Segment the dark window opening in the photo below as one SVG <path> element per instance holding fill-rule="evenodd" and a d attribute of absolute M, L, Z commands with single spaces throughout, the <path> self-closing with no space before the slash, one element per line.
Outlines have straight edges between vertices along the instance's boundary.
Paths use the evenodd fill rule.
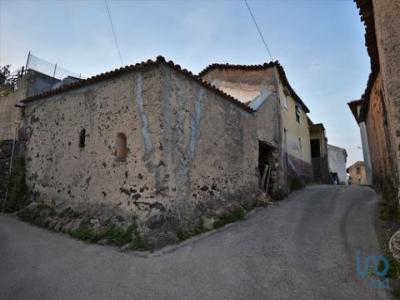
<path fill-rule="evenodd" d="M 300 122 L 300 110 L 299 106 L 296 106 L 295 110 L 296 120 L 299 124 Z"/>
<path fill-rule="evenodd" d="M 318 139 L 312 139 L 311 142 L 311 152 L 312 158 L 316 158 L 320 157 L 320 140 Z"/>
<path fill-rule="evenodd" d="M 361 169 L 362 168 L 358 167 L 356 169 L 356 174 L 359 175 L 361 174 Z"/>
<path fill-rule="evenodd" d="M 260 141 L 259 142 L 259 147 L 258 166 L 260 182 L 260 187 L 264 192 L 269 193 L 272 189 L 272 185 L 270 181 L 272 168 L 272 156 L 273 148 L 264 143 Z"/>
<path fill-rule="evenodd" d="M 125 134 L 123 133 L 119 133 L 117 134 L 116 147 L 116 153 L 115 153 L 117 161 L 125 161 L 127 156 L 128 151 L 127 144 L 127 138 Z"/>
<path fill-rule="evenodd" d="M 86 131 L 87 130 L 83 129 L 80 131 L 79 140 L 79 146 L 80 148 L 84 148 L 85 147 Z"/>

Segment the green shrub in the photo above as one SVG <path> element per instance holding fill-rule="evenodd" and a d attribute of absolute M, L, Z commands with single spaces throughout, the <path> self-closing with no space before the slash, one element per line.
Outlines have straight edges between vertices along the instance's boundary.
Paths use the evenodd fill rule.
<path fill-rule="evenodd" d="M 80 223 L 79 228 L 70 232 L 69 234 L 75 238 L 82 240 L 87 242 L 94 243 L 100 240 L 101 236 L 100 235 L 95 233 L 92 227 L 92 226 L 88 220 L 82 220 Z"/>
<path fill-rule="evenodd" d="M 219 228 L 229 223 L 235 222 L 236 221 L 243 220 L 245 216 L 245 212 L 243 209 L 239 208 L 240 209 L 237 209 L 228 214 L 224 215 L 217 220 L 214 224 L 214 228 Z"/>
<path fill-rule="evenodd" d="M 14 212 L 19 210 L 27 206 L 30 202 L 28 199 L 28 189 L 26 184 L 25 169 L 25 160 L 22 155 L 18 155 L 14 160 L 14 165 L 13 169 L 8 186 L 8 195 L 6 201 L 3 206 L 4 212 Z"/>

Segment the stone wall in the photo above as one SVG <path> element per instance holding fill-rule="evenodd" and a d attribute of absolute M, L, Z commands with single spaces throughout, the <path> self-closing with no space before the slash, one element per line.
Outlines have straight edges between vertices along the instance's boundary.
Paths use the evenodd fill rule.
<path fill-rule="evenodd" d="M 394 170 L 391 177 L 398 177 L 396 184 L 398 186 L 399 181 L 400 157 L 400 78 L 400 29 L 400 20 L 399 16 L 400 12 L 400 0 L 373 0 L 373 9 L 375 24 L 376 38 L 378 46 L 380 70 L 383 82 L 384 100 L 386 104 L 388 115 L 388 121 L 389 125 L 388 132 L 391 142 L 391 149 L 390 153 L 392 153 Z"/>
<path fill-rule="evenodd" d="M 88 213 L 93 216 L 100 215 L 105 211 L 136 218 L 142 232 L 155 247 L 176 240 L 177 231 L 193 229 L 204 223 L 212 223 L 214 219 L 235 209 L 252 207 L 258 192 L 258 143 L 255 131 L 248 125 L 254 121 L 255 117 L 176 70 L 166 65 L 158 66 L 117 76 L 27 104 L 25 111 L 27 127 L 27 182 L 36 199 L 60 209 L 70 207 L 75 210 Z M 128 150 L 126 159 L 122 161 L 115 156 L 118 134 L 125 134 Z"/>
<path fill-rule="evenodd" d="M 381 75 L 379 74 L 373 85 L 369 99 L 369 103 L 368 112 L 366 120 L 366 124 L 370 155 L 373 172 L 373 181 L 374 185 L 381 187 L 384 182 L 390 182 L 395 183 L 395 165 L 393 158 L 390 154 L 392 148 L 390 134 L 390 129 L 388 112 L 386 107 Z"/>
<path fill-rule="evenodd" d="M 49 89 L 59 80 L 29 69 L 26 74 L 17 81 L 17 87 L 15 91 L 4 97 L 0 97 L 0 141 L 5 140 L 10 140 L 15 139 L 21 120 L 21 112 L 19 108 L 15 107 L 15 105 L 25 98 Z"/>
<path fill-rule="evenodd" d="M 276 147 L 275 155 L 277 161 L 272 165 L 276 166 L 274 173 L 274 189 L 286 192 L 289 190 L 288 181 L 288 177 L 305 182 L 311 182 L 313 178 L 311 159 L 310 139 L 307 116 L 307 112 L 300 108 L 300 122 L 296 121 L 295 114 L 296 106 L 299 105 L 292 95 L 285 95 L 285 88 L 276 66 L 262 67 L 251 69 L 247 68 L 233 67 L 224 69 L 224 64 L 222 66 L 208 70 L 203 76 L 204 79 L 219 88 L 255 109 L 256 123 L 254 127 L 257 131 L 259 141 L 266 141 Z"/>

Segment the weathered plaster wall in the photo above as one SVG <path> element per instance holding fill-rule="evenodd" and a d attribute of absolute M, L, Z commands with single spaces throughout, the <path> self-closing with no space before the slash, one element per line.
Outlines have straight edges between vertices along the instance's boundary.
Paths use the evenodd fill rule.
<path fill-rule="evenodd" d="M 70 206 L 77 210 L 102 211 L 105 207 L 137 218 L 145 234 L 156 243 L 174 239 L 172 232 L 189 229 L 240 207 L 252 207 L 258 192 L 258 144 L 255 131 L 248 125 L 255 120 L 254 116 L 205 88 L 200 84 L 168 66 L 160 65 L 144 71 L 139 71 L 106 80 L 27 104 L 25 111 L 28 126 L 27 157 L 27 182 L 38 198 L 54 203 L 59 208 Z M 115 146 L 118 133 L 124 133 L 127 137 L 128 154 L 125 162 L 115 161 Z M 82 128 L 86 131 L 85 148 L 79 147 L 79 138 Z"/>
<path fill-rule="evenodd" d="M 280 103 L 277 80 L 275 70 L 271 67 L 266 69 L 254 70 L 230 69 L 217 69 L 211 70 L 204 75 L 203 79 L 211 83 L 227 93 L 235 97 L 244 103 L 246 103 L 251 107 L 256 110 L 251 121 L 247 126 L 256 134 L 255 139 L 262 142 L 266 143 L 274 149 L 270 159 L 271 168 L 271 177 L 272 191 L 275 192 L 280 190 L 284 191 L 287 189 L 286 182 L 286 168 L 281 145 L 282 138 L 281 131 Z M 256 152 L 258 155 L 258 148 Z"/>
<path fill-rule="evenodd" d="M 19 109 L 14 106 L 26 97 L 27 83 L 27 77 L 19 79 L 18 86 L 18 90 L 9 94 L 8 96 L 2 97 L 0 95 L 0 140 L 11 140 L 15 138 L 17 125 L 20 123 L 21 118 L 21 114 Z"/>
<path fill-rule="evenodd" d="M 373 175 L 371 159 L 369 147 L 368 135 L 366 126 L 365 122 L 361 122 L 358 124 L 360 129 L 360 134 L 362 143 L 363 155 L 365 166 L 367 182 L 370 185 L 374 184 L 373 183 Z"/>
<path fill-rule="evenodd" d="M 275 77 L 274 68 L 268 68 L 270 69 L 258 70 L 225 69 L 215 69 L 208 72 L 202 78 L 223 91 L 244 103 L 248 103 L 249 102 L 261 94 L 268 92 L 272 92 L 276 90 L 275 85 Z"/>
<path fill-rule="evenodd" d="M 21 110 L 14 106 L 27 97 L 51 88 L 58 80 L 56 79 L 32 70 L 28 70 L 28 72 L 21 78 L 17 81 L 17 90 L 4 97 L 0 97 L 0 140 L 10 140 L 16 138 L 16 132 L 21 122 Z"/>
<path fill-rule="evenodd" d="M 188 80 L 181 74 L 163 67 L 162 79 L 163 85 L 162 89 L 163 107 L 161 115 L 162 121 L 162 141 L 163 149 L 161 153 L 162 159 L 165 164 L 164 172 L 161 177 L 167 177 L 169 188 L 177 191 L 172 195 L 176 204 L 183 207 L 178 209 L 183 217 L 191 218 L 188 212 L 192 212 L 196 215 L 204 213 L 213 215 L 210 209 L 223 209 L 221 201 L 228 205 L 235 204 L 239 201 L 253 198 L 258 190 L 258 179 L 256 171 L 258 160 L 257 156 L 258 146 L 255 134 L 248 125 L 254 116 L 240 109 L 233 104 L 203 88 L 198 83 Z"/>
<path fill-rule="evenodd" d="M 365 166 L 363 162 L 356 162 L 356 163 L 349 167 L 347 171 L 348 171 L 349 175 L 349 184 L 354 185 L 367 185 L 368 183 L 367 179 L 366 174 Z"/>
<path fill-rule="evenodd" d="M 279 85 L 279 96 L 281 100 L 281 109 L 282 123 L 281 127 L 283 139 L 282 147 L 287 155 L 287 160 L 288 174 L 291 176 L 297 176 L 302 178 L 306 181 L 312 181 L 313 177 L 312 169 L 311 154 L 310 137 L 307 114 L 303 109 L 300 109 L 300 121 L 297 123 L 295 113 L 298 103 L 289 95 L 285 95 L 282 83 L 280 80 Z"/>
<path fill-rule="evenodd" d="M 393 158 L 393 177 L 397 177 L 397 186 L 399 186 L 400 176 L 399 178 L 400 162 L 400 75 L 400 29 L 400 20 L 399 16 L 400 12 L 400 0 L 373 0 L 373 9 L 375 24 L 376 38 L 378 46 L 380 70 L 383 81 L 384 99 L 388 113 L 389 132 L 391 143 L 390 151 Z"/>
<path fill-rule="evenodd" d="M 337 173 L 339 179 L 341 184 L 347 184 L 347 180 L 346 163 L 347 159 L 346 150 L 342 148 L 341 148 L 331 145 L 328 144 L 328 156 L 329 168 L 331 173 Z"/>
<path fill-rule="evenodd" d="M 366 124 L 371 161 L 373 172 L 374 185 L 381 186 L 386 181 L 390 181 L 394 184 L 395 176 L 395 165 L 393 156 L 390 155 L 391 151 L 391 146 L 390 129 L 388 117 L 388 112 L 385 103 L 385 99 L 383 91 L 382 79 L 379 73 L 371 91 L 368 112 L 366 120 Z"/>
<path fill-rule="evenodd" d="M 28 184 L 41 199 L 54 202 L 60 206 L 79 206 L 79 208 L 95 208 L 103 205 L 107 205 L 140 215 L 141 209 L 140 199 L 152 199 L 159 193 L 156 174 L 159 167 L 158 157 L 153 155 L 158 144 L 158 133 L 149 140 L 149 132 L 159 132 L 160 123 L 158 118 L 160 106 L 160 96 L 159 71 L 154 70 L 141 74 L 130 74 L 77 89 L 27 104 L 25 112 L 28 129 L 27 154 L 27 174 Z M 115 150 L 117 133 L 125 133 L 127 137 L 128 156 L 125 162 L 116 161 Z M 85 147 L 79 147 L 79 137 L 82 129 L 86 130 Z"/>
<path fill-rule="evenodd" d="M 272 67 L 258 70 L 228 69 L 219 68 L 208 71 L 203 77 L 203 79 L 213 84 L 220 89 L 233 96 L 257 110 L 256 114 L 258 122 L 255 126 L 258 131 L 258 139 L 262 141 L 266 141 L 278 146 L 276 155 L 277 159 L 277 188 L 288 189 L 287 183 L 288 179 L 287 175 L 300 178 L 305 181 L 311 181 L 313 177 L 312 170 L 310 141 L 308 124 L 306 111 L 301 110 L 300 117 L 300 123 L 297 123 L 295 117 L 295 109 L 297 102 L 290 96 L 285 96 L 283 84 L 279 78 L 277 67 Z M 260 103 L 266 104 L 259 106 Z"/>

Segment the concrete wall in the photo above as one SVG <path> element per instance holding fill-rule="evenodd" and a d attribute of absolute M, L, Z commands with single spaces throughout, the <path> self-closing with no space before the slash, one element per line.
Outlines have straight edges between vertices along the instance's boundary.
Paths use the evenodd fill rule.
<path fill-rule="evenodd" d="M 329 168 L 331 173 L 337 173 L 339 179 L 341 184 L 347 184 L 347 180 L 346 163 L 347 159 L 346 150 L 332 145 L 328 145 L 328 156 Z"/>

